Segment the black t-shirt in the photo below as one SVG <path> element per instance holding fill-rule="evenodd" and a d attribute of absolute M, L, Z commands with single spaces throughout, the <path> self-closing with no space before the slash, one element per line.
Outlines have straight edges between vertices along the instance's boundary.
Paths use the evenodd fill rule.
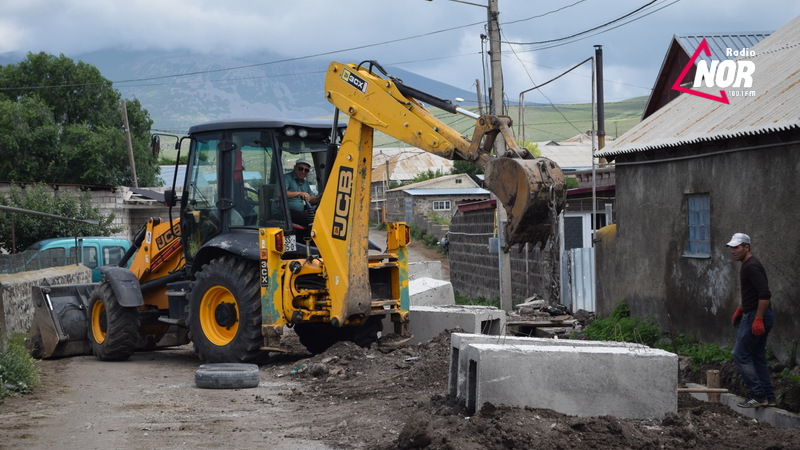
<path fill-rule="evenodd" d="M 742 306 L 744 312 L 752 311 L 757 309 L 759 300 L 771 298 L 766 272 L 763 266 L 757 258 L 751 256 L 741 265 L 741 284 Z"/>

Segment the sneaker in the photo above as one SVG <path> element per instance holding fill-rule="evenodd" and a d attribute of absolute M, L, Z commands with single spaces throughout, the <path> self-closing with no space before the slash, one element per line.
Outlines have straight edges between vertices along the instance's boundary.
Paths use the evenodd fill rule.
<path fill-rule="evenodd" d="M 737 406 L 743 408 L 754 408 L 768 405 L 767 401 L 763 400 L 758 400 L 754 398 L 753 398 L 737 403 Z"/>
<path fill-rule="evenodd" d="M 774 407 L 778 406 L 778 402 L 776 398 L 771 398 L 767 400 L 767 406 Z"/>

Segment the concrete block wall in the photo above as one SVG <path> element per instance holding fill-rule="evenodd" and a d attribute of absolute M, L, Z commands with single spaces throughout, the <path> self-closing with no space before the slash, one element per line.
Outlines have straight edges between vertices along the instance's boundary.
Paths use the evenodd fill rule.
<path fill-rule="evenodd" d="M 495 207 L 489 202 L 485 202 L 486 207 L 459 212 L 453 217 L 449 235 L 449 250 L 450 278 L 456 292 L 473 297 L 482 297 L 488 299 L 499 297 L 499 286 L 498 253 L 489 253 L 489 238 L 494 235 L 495 223 Z M 549 250 L 552 245 L 552 241 L 544 251 L 537 246 L 530 248 L 527 253 L 516 248 L 511 250 L 512 290 L 513 304 L 521 303 L 535 294 L 552 303 L 559 303 L 559 283 L 557 255 L 553 256 Z"/>
<path fill-rule="evenodd" d="M 91 283 L 91 269 L 81 265 L 72 265 L 35 271 L 23 272 L 16 274 L 0 274 L 0 310 L 3 320 L 2 327 L 6 336 L 18 332 L 27 333 L 32 323 L 33 317 L 33 302 L 31 296 L 31 290 L 32 286 L 51 285 L 78 284 Z"/>
<path fill-rule="evenodd" d="M 624 347 L 580 347 L 561 345 L 548 346 L 480 344 L 469 344 L 466 349 L 468 361 L 467 392 L 467 410 L 477 411 L 486 403 L 549 409 L 565 414 L 583 417 L 608 416 L 631 419 L 661 419 L 668 413 L 677 411 L 678 356 L 662 350 Z"/>

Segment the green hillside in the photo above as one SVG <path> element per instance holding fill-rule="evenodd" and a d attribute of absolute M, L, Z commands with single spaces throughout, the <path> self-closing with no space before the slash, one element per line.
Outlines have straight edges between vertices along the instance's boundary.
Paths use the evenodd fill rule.
<path fill-rule="evenodd" d="M 568 105 L 526 106 L 524 122 L 525 127 L 524 138 L 533 142 L 565 140 L 592 129 L 592 117 L 591 104 L 570 104 Z M 648 97 L 639 97 L 617 102 L 605 104 L 605 129 L 607 137 L 616 137 L 627 131 L 639 122 Z M 460 115 L 454 115 L 431 108 L 432 112 L 444 122 L 467 136 L 471 136 L 471 130 L 474 125 L 474 120 Z M 376 132 L 375 143 L 376 147 L 402 147 L 404 144 L 385 135 Z M 513 106 L 507 111 L 513 122 L 513 130 L 517 139 L 521 139 L 523 134 L 519 128 L 520 124 L 518 107 Z"/>

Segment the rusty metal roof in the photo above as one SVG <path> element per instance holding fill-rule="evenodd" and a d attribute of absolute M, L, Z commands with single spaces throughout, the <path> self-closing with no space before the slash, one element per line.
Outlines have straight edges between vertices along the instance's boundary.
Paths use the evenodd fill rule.
<path fill-rule="evenodd" d="M 740 136 L 761 134 L 800 127 L 800 23 L 800 16 L 750 48 L 756 56 L 746 56 L 738 59 L 754 61 L 755 69 L 752 88 L 728 88 L 729 105 L 690 94 L 683 94 L 655 112 L 595 155 L 605 157 Z M 699 91 L 719 96 L 719 88 L 697 88 Z M 739 96 L 731 94 L 730 90 L 748 93 L 752 91 L 755 95 Z M 724 53 L 716 57 L 721 60 L 726 59 Z"/>

